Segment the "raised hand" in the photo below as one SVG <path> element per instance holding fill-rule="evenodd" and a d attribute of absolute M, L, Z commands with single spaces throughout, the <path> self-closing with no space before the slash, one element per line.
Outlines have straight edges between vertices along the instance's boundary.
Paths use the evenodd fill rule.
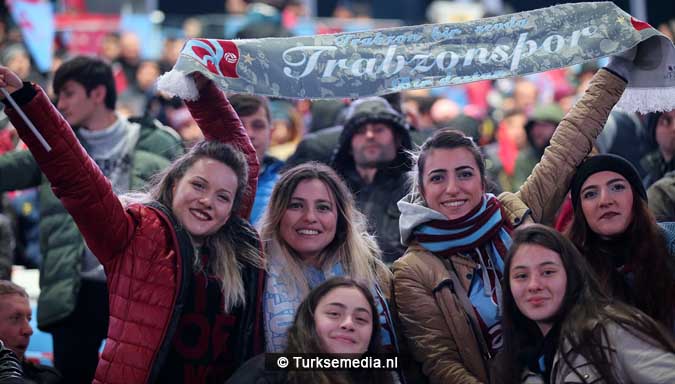
<path fill-rule="evenodd" d="M 20 78 L 13 72 L 6 67 L 0 65 L 0 88 L 5 88 L 10 93 L 22 88 L 23 84 Z M 0 99 L 4 99 L 4 95 L 0 94 Z"/>
<path fill-rule="evenodd" d="M 195 84 L 198 90 L 201 91 L 211 82 L 211 80 L 202 74 L 198 72 L 195 72 L 191 74 L 195 82 Z"/>

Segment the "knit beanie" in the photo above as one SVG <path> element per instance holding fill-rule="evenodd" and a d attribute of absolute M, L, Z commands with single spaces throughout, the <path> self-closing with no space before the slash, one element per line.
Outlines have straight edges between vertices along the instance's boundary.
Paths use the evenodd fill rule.
<path fill-rule="evenodd" d="M 632 187 L 633 192 L 638 194 L 644 201 L 647 201 L 647 195 L 638 173 L 634 166 L 630 162 L 619 156 L 611 154 L 601 154 L 589 158 L 578 167 L 572 181 L 570 189 L 573 207 L 578 207 L 580 196 L 580 191 L 585 181 L 593 174 L 604 171 L 609 171 L 617 173 L 624 177 Z"/>

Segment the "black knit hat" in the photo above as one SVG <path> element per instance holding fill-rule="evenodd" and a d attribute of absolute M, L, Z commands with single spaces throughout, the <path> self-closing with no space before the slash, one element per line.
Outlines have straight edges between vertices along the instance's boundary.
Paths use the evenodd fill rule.
<path fill-rule="evenodd" d="M 572 181 L 570 189 L 573 207 L 577 207 L 579 202 L 580 196 L 579 196 L 581 188 L 585 181 L 593 174 L 604 171 L 610 171 L 615 172 L 625 177 L 628 182 L 632 187 L 634 193 L 636 193 L 645 201 L 647 201 L 647 195 L 638 173 L 634 166 L 622 157 L 611 154 L 601 154 L 589 158 L 578 167 Z"/>

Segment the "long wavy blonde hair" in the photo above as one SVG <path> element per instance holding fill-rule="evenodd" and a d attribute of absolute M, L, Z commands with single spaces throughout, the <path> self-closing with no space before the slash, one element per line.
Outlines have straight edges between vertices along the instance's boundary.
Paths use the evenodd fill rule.
<path fill-rule="evenodd" d="M 292 168 L 283 173 L 275 185 L 266 210 L 259 224 L 261 237 L 267 260 L 280 256 L 284 270 L 279 276 L 299 282 L 305 293 L 309 292 L 309 285 L 303 272 L 303 261 L 295 250 L 291 248 L 281 235 L 281 222 L 295 190 L 300 182 L 315 179 L 321 181 L 331 193 L 337 208 L 337 221 L 335 237 L 319 254 L 318 263 L 319 267 L 341 263 L 347 276 L 369 282 L 378 282 L 381 288 L 388 294 L 391 274 L 380 258 L 380 250 L 374 238 L 367 233 L 365 216 L 356 208 L 353 197 L 348 188 L 332 168 L 318 162 L 309 162 Z"/>
<path fill-rule="evenodd" d="M 259 248 L 258 235 L 248 222 L 233 214 L 218 231 L 203 240 L 209 252 L 208 265 L 203 266 L 199 257 L 193 259 L 193 270 L 199 272 L 205 268 L 219 278 L 224 299 L 224 310 L 229 311 L 234 307 L 245 304 L 245 291 L 241 270 L 246 264 L 263 269 L 265 264 Z M 120 197 L 123 204 L 157 202 L 170 209 L 172 207 L 174 187 L 198 159 L 208 158 L 219 161 L 233 170 L 237 177 L 238 184 L 236 194 L 232 205 L 233 209 L 238 208 L 245 193 L 247 193 L 248 167 L 244 155 L 229 145 L 218 142 L 205 140 L 196 144 L 185 154 L 176 160 L 166 169 L 154 176 L 146 193 L 138 193 L 128 194 Z"/>

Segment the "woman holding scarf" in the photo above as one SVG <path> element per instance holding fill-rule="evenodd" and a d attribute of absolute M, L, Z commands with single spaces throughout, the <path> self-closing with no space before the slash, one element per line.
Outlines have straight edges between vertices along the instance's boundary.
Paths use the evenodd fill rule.
<path fill-rule="evenodd" d="M 109 182 L 78 141 L 72 129 L 38 86 L 20 81 L 19 76 L 0 66 L 0 87 L 7 87 L 17 104 L 40 130 L 52 150 L 47 150 L 20 117 L 20 112 L 5 99 L 7 114 L 66 209 L 80 229 L 85 240 L 105 269 L 109 291 L 110 321 L 107 340 L 96 371 L 94 383 L 222 383 L 247 359 L 263 351 L 262 318 L 262 298 L 264 278 L 264 263 L 257 234 L 246 220 L 250 212 L 258 173 L 258 161 L 244 127 L 224 95 L 211 82 L 200 76 L 196 79 L 201 98 L 218 101 L 218 107 L 205 109 L 189 101 L 188 105 L 207 139 L 198 143 L 159 174 L 147 193 L 116 197 Z"/>
<path fill-rule="evenodd" d="M 405 255 L 394 263 L 395 299 L 403 333 L 416 360 L 422 363 L 422 370 L 432 383 L 491 383 L 490 362 L 502 345 L 500 300 L 502 295 L 501 282 L 505 257 L 511 244 L 511 230 L 526 222 L 551 223 L 564 198 L 576 168 L 591 150 L 594 140 L 601 131 L 610 111 L 623 93 L 628 71 L 625 59 L 611 60 L 607 68 L 599 70 L 584 95 L 558 126 L 549 146 L 530 177 L 516 193 L 504 193 L 498 197 L 486 193 L 485 166 L 481 152 L 471 139 L 456 131 L 442 130 L 437 132 L 423 144 L 419 151 L 414 169 L 413 192 L 399 203 L 401 217 L 399 222 L 402 241 L 408 248 Z"/>

